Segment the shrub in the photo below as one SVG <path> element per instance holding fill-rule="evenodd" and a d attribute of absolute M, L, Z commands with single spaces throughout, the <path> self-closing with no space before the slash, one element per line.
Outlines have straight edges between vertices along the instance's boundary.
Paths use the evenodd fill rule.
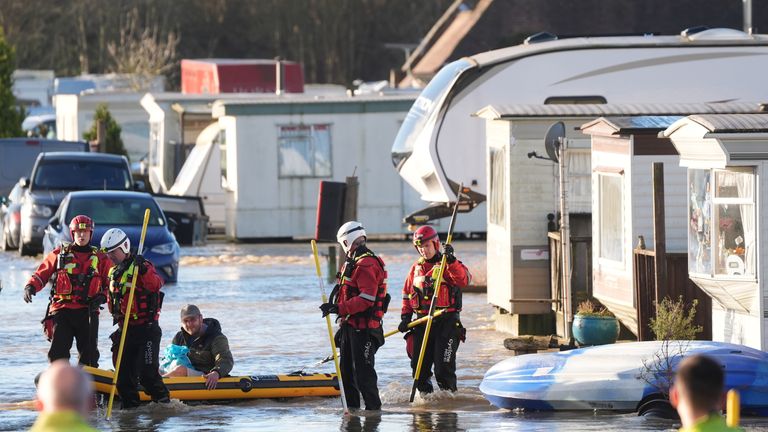
<path fill-rule="evenodd" d="M 106 137 L 105 138 L 105 152 L 107 153 L 128 156 L 121 137 L 121 128 L 112 116 L 105 104 L 100 104 L 97 108 L 94 114 L 94 122 L 90 130 L 83 134 L 84 140 L 93 141 L 97 139 L 97 122 L 102 120 L 105 124 Z"/>
<path fill-rule="evenodd" d="M 614 314 L 608 310 L 606 308 L 594 303 L 592 300 L 588 299 L 579 303 L 576 314 L 581 316 L 588 317 L 614 317 Z"/>
<path fill-rule="evenodd" d="M 686 307 L 681 295 L 677 301 L 672 301 L 670 298 L 666 297 L 656 305 L 656 316 L 650 320 L 650 327 L 656 337 L 656 340 L 662 341 L 667 340 L 691 340 L 695 339 L 697 334 L 703 331 L 702 326 L 695 325 L 694 321 L 696 312 L 697 300 L 692 301 L 690 308 Z"/>

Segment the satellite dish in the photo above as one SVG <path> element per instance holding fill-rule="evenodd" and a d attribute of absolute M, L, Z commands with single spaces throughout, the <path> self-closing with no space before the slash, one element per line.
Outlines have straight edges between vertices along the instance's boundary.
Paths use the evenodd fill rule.
<path fill-rule="evenodd" d="M 565 138 L 565 127 L 562 121 L 552 124 L 547 132 L 545 139 L 545 149 L 547 154 L 551 160 L 558 163 L 558 153 L 561 143 L 561 139 Z"/>

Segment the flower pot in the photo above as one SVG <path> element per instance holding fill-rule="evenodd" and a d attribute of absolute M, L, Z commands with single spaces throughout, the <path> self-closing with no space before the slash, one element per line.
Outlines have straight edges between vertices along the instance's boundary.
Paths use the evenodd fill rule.
<path fill-rule="evenodd" d="M 580 345 L 599 345 L 615 343 L 619 334 L 619 325 L 618 321 L 615 317 L 595 316 L 587 316 L 576 314 L 572 326 L 572 333 Z"/>

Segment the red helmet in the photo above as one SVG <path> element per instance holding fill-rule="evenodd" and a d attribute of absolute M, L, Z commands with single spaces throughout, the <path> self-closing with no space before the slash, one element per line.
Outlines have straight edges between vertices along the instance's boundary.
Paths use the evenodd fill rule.
<path fill-rule="evenodd" d="M 90 217 L 83 215 L 76 215 L 71 221 L 69 226 L 70 230 L 70 234 L 74 241 L 74 231 L 79 230 L 85 230 L 90 231 L 91 235 L 93 234 L 94 226 L 95 226 L 93 221 Z"/>
<path fill-rule="evenodd" d="M 421 246 L 424 242 L 432 240 L 435 242 L 435 248 L 439 250 L 440 242 L 437 231 L 433 227 L 428 225 L 424 225 L 419 228 L 414 232 L 413 237 L 413 243 L 415 247 Z"/>

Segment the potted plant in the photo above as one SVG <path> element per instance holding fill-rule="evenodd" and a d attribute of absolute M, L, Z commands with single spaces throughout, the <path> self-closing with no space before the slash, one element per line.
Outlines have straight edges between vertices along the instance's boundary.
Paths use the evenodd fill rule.
<path fill-rule="evenodd" d="M 619 334 L 619 325 L 618 321 L 613 314 L 605 308 L 597 305 L 589 299 L 579 304 L 572 326 L 572 332 L 580 346 L 593 345 L 599 345 L 615 343 Z"/>

